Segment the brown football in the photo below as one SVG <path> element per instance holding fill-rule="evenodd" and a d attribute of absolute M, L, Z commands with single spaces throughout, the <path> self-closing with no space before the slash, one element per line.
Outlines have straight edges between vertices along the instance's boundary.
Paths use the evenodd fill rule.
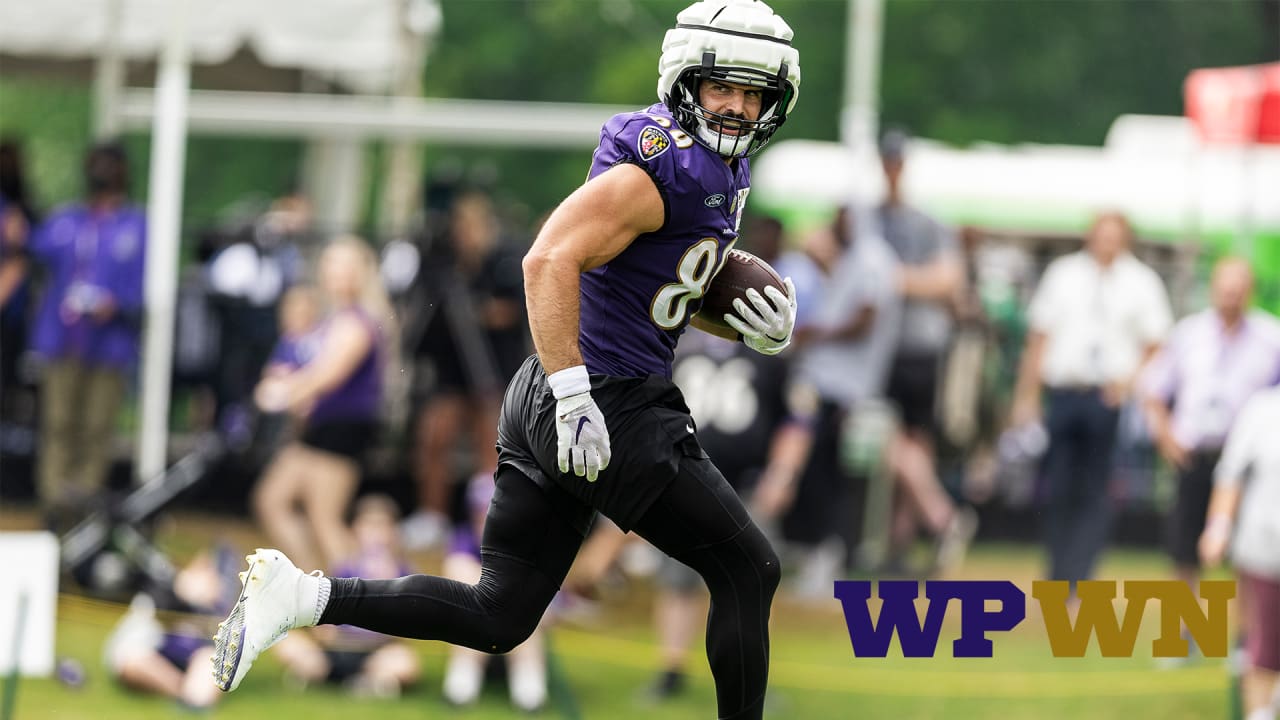
<path fill-rule="evenodd" d="M 750 301 L 746 299 L 746 290 L 753 288 L 763 293 L 764 288 L 771 285 L 786 293 L 786 289 L 782 279 L 770 265 L 755 255 L 740 249 L 732 249 L 729 254 L 722 269 L 713 279 L 704 296 L 698 315 L 700 320 L 723 328 L 730 332 L 735 332 L 724 322 L 723 315 L 734 312 L 733 301 L 741 297 L 750 307 Z"/>

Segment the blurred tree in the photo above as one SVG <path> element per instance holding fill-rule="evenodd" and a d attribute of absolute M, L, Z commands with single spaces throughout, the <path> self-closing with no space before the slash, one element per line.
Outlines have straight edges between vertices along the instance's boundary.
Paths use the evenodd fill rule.
<path fill-rule="evenodd" d="M 572 102 L 601 102 L 642 106 L 655 101 L 657 51 L 667 24 L 687 2 L 680 0 L 633 2 L 622 0 L 441 0 L 444 26 L 426 61 L 425 94 L 429 96 Z M 590 156 L 583 151 L 561 151 L 427 147 L 427 172 L 441 157 L 467 165 L 488 164 L 498 169 L 501 185 L 512 190 L 538 213 L 552 207 L 585 178 Z"/>
<path fill-rule="evenodd" d="M 1181 114 L 1181 86 L 1188 70 L 1203 66 L 1245 64 L 1280 59 L 1280 0 L 1053 0 L 889 0 L 886 7 L 882 84 L 882 120 L 907 126 L 915 133 L 959 144 L 977 141 L 1099 144 L 1116 116 L 1123 113 Z M 689 0 L 440 0 L 445 24 L 426 61 L 425 88 L 427 96 L 613 103 L 640 106 L 656 101 L 656 61 L 664 31 Z M 88 89 L 0 79 L 0 133 L 27 139 L 37 196 L 48 205 L 78 193 L 78 157 L 88 137 Z M 794 28 L 804 71 L 799 108 L 779 137 L 836 139 L 841 98 L 846 0 L 773 0 L 772 4 Z M 297 173 L 302 145 L 295 142 L 193 138 L 186 193 L 188 226 L 200 223 L 244 192 L 276 193 Z M 526 203 L 534 217 L 552 206 L 585 177 L 588 159 L 583 151 L 427 148 L 427 167 L 443 156 L 492 165 L 502 174 L 499 184 Z M 145 140 L 131 143 L 145 151 Z"/>
<path fill-rule="evenodd" d="M 1261 21 L 1266 48 L 1264 52 L 1264 57 L 1273 60 L 1280 60 L 1280 0 L 1253 0 Z"/>
<path fill-rule="evenodd" d="M 1115 116 L 1126 113 L 1182 114 L 1182 81 L 1191 69 L 1208 66 L 1248 64 L 1277 59 L 1273 49 L 1280 28 L 1265 19 L 1268 6 L 1277 6 L 1275 0 L 1148 1 L 1102 2 L 1091 0 L 1058 0 L 1054 2 L 1015 2 L 936 0 L 910 0 L 888 3 L 884 47 L 883 118 L 905 124 L 919 134 L 958 143 L 977 141 L 1100 144 Z"/>
<path fill-rule="evenodd" d="M 39 210 L 46 211 L 57 205 L 80 197 L 83 191 L 81 164 L 84 151 L 88 147 L 90 130 L 90 95 L 88 89 L 74 84 L 41 81 L 21 82 L 0 79 L 0 137 L 13 137 L 23 143 L 28 183 Z"/>
<path fill-rule="evenodd" d="M 1256 63 L 1276 58 L 1280 0 L 1127 1 L 1057 0 L 1050 2 L 983 0 L 890 0 L 886 6 L 882 85 L 882 120 L 907 126 L 915 133 L 962 145 L 977 141 L 1100 144 L 1115 116 L 1125 113 L 1181 114 L 1182 81 L 1195 67 Z M 427 95 L 644 104 L 655 101 L 656 61 L 662 35 L 686 0 L 442 0 L 445 28 L 427 63 Z M 794 28 L 804 71 L 800 104 L 780 138 L 836 139 L 841 98 L 846 3 L 842 0 L 773 0 L 772 5 Z M 536 163 L 524 151 L 465 152 L 456 157 L 482 156 L 502 169 L 505 184 L 517 188 L 536 210 L 549 208 L 584 176 L 587 158 L 581 153 L 535 153 Z"/>
<path fill-rule="evenodd" d="M 0 79 L 0 137 L 15 137 L 24 143 L 29 175 L 36 199 L 43 209 L 79 199 L 83 192 L 81 169 L 83 155 L 90 143 L 90 87 L 67 81 L 54 81 L 48 78 L 12 79 Z M 302 153 L 302 141 L 197 136 L 188 138 L 183 226 L 186 237 L 215 220 L 224 208 L 251 195 L 259 195 L 266 199 L 289 190 L 296 178 Z M 150 136 L 133 132 L 123 138 L 130 157 L 133 198 L 144 203 L 147 197 Z"/>
<path fill-rule="evenodd" d="M 430 96 L 611 103 L 641 107 L 656 102 L 657 60 L 664 32 L 690 0 L 441 0 L 445 26 L 426 63 L 425 93 Z M 784 137 L 836 138 L 840 99 L 844 6 L 842 2 L 803 0 L 774 0 L 773 7 L 793 25 L 804 68 L 800 108 L 783 132 Z M 444 149 L 445 155 L 467 162 L 483 160 L 500 168 L 502 182 L 528 203 L 536 215 L 552 207 L 585 177 L 590 156 L 581 151 L 466 150 Z M 427 165 L 433 163 L 429 147 Z"/>

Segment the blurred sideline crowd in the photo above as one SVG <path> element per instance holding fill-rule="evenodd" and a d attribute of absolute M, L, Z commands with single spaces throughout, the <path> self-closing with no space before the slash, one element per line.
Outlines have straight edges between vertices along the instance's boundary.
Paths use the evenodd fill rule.
<path fill-rule="evenodd" d="M 909 138 L 890 130 L 879 147 L 888 190 L 879 205 L 841 207 L 827 228 L 793 239 L 773 217 L 751 216 L 739 244 L 795 280 L 800 305 L 793 347 L 775 359 L 694 331 L 682 339 L 674 370 L 707 451 L 783 551 L 793 597 L 829 600 L 833 580 L 861 571 L 877 577 L 940 577 L 957 571 L 978 531 L 995 538 L 1018 511 L 1044 538 L 1047 580 L 1090 580 L 1124 510 L 1142 502 L 1163 511 L 1171 571 L 1194 587 L 1203 566 L 1230 560 L 1238 576 L 1245 707 L 1267 713 L 1280 671 L 1280 447 L 1280 320 L 1251 307 L 1252 271 L 1244 259 L 1223 256 L 1212 265 L 1207 306 L 1193 307 L 1166 254 L 1141 244 L 1123 213 L 1099 212 L 1080 245 L 1066 240 L 1034 252 L 971 227 L 955 231 L 915 206 L 902 190 Z M 449 578 L 477 580 L 484 511 L 493 492 L 497 414 L 507 380 L 532 349 L 524 314 L 521 258 L 535 231 L 507 221 L 491 187 L 451 178 L 429 183 L 418 233 L 380 245 L 316 227 L 307 198 L 284 194 L 247 219 L 201 230 L 180 278 L 173 374 L 185 431 L 214 433 L 256 478 L 244 499 L 263 534 L 299 564 L 340 576 L 395 577 L 412 572 L 409 551 L 438 551 Z M 44 213 L 27 191 L 19 146 L 0 142 L 0 452 L 35 456 L 35 503 L 48 527 L 62 533 L 104 502 L 122 410 L 134 385 L 142 326 L 146 211 L 129 198 L 129 161 L 119 144 L 96 145 L 85 155 L 83 199 Z M 202 708 L 216 701 L 203 679 L 206 627 L 170 619 L 221 615 L 236 598 L 235 552 L 221 544 L 194 558 L 164 590 L 136 599 L 108 645 L 108 662 L 121 682 Z M 653 574 L 659 674 L 648 695 L 656 700 L 680 693 L 703 613 L 698 576 L 600 520 L 546 621 L 588 610 L 636 571 Z M 330 632 L 296 633 L 277 650 L 292 683 L 341 682 L 361 694 L 392 695 L 421 678 L 416 656 L 396 640 L 346 628 L 321 628 Z M 501 661 L 455 649 L 442 684 L 446 699 L 461 706 L 475 701 L 487 676 L 504 675 L 514 705 L 532 711 L 548 699 L 541 633 Z M 386 466 L 404 467 L 408 487 L 375 486 L 367 479 Z"/>

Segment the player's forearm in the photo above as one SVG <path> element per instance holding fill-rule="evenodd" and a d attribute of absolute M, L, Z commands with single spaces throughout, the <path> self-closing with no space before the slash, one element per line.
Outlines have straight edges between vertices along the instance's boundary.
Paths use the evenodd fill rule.
<path fill-rule="evenodd" d="M 583 364 L 578 341 L 579 328 L 580 276 L 581 268 L 573 260 L 555 253 L 538 252 L 536 247 L 524 258 L 523 265 L 527 310 L 534 345 L 545 372 L 549 375 L 563 369 Z"/>

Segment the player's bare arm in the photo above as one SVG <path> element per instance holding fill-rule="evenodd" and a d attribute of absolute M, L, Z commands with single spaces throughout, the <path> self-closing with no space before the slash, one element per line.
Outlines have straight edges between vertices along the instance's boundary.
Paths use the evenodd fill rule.
<path fill-rule="evenodd" d="M 537 353 L 547 374 L 583 364 L 578 342 L 579 322 L 579 274 L 600 266 L 619 255 L 638 235 L 659 229 L 666 219 L 663 201 L 653 181 L 642 168 L 631 164 L 620 164 L 590 180 L 568 197 L 550 216 L 523 261 L 526 300 L 531 331 Z"/>

